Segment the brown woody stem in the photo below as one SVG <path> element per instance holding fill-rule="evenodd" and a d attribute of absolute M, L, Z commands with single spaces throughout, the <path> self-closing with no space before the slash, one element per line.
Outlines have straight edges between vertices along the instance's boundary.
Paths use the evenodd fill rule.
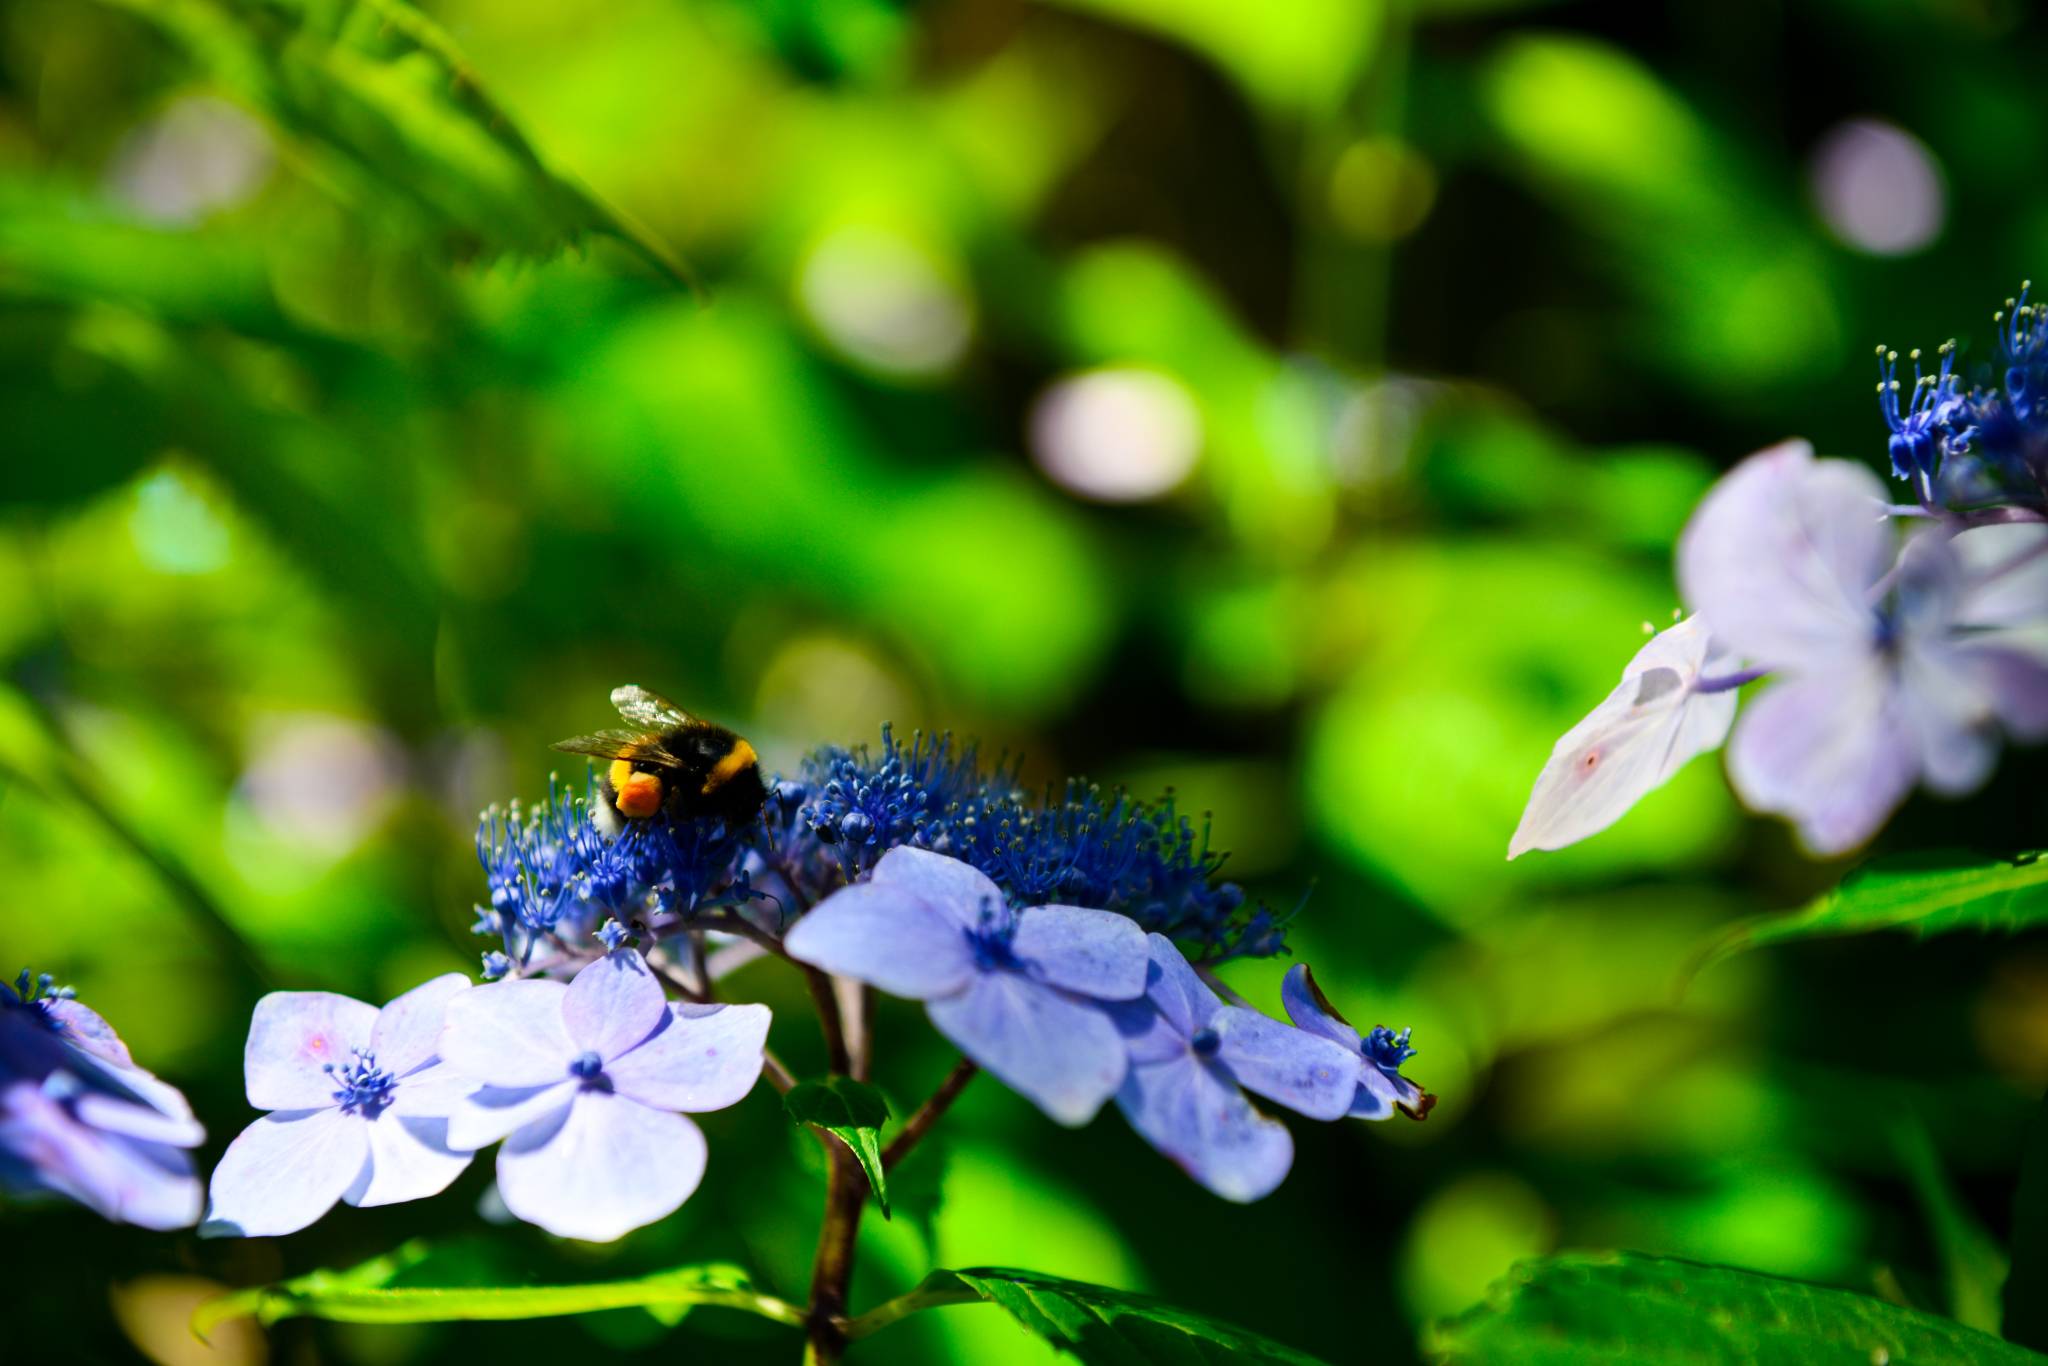
<path fill-rule="evenodd" d="M 882 1157 L 884 1172 L 891 1170 L 911 1152 L 980 1070 L 975 1062 L 963 1056 L 935 1091 L 913 1115 L 884 1151 Z"/>

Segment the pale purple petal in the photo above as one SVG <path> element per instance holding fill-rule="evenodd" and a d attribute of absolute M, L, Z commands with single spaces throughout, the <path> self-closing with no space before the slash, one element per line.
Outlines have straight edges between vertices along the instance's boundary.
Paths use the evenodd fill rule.
<path fill-rule="evenodd" d="M 1258 1113 L 1237 1087 L 1220 1078 L 1191 1055 L 1176 1061 L 1133 1067 L 1117 1096 L 1117 1104 L 1140 1136 L 1213 1193 L 1239 1204 L 1257 1200 L 1274 1190 L 1286 1177 L 1294 1155 L 1291 1136 L 1284 1125 Z"/>
<path fill-rule="evenodd" d="M 1322 1036 L 1338 1044 L 1355 1056 L 1361 1056 L 1362 1037 L 1359 1031 L 1343 1019 L 1330 1004 L 1317 985 L 1307 964 L 1299 963 L 1289 968 L 1283 979 L 1281 995 L 1284 1009 L 1297 1028 Z"/>
<path fill-rule="evenodd" d="M 1211 1017 L 1222 1004 L 1216 993 L 1203 982 L 1173 943 L 1161 935 L 1154 933 L 1147 936 L 1153 973 L 1149 978 L 1147 994 L 1172 1026 L 1185 1037 L 1210 1024 Z"/>
<path fill-rule="evenodd" d="M 1011 947 L 1014 954 L 1030 966 L 1034 976 L 1064 989 L 1103 1001 L 1131 1000 L 1145 994 L 1149 948 L 1145 932 L 1131 918 L 1108 911 L 1059 905 L 1028 908 L 1019 914 Z"/>
<path fill-rule="evenodd" d="M 1917 648 L 1910 642 L 1899 650 L 1893 707 L 1921 757 L 1925 784 L 1932 790 L 1952 797 L 1971 792 L 1983 783 L 1995 765 L 1999 744 L 1994 722 L 1994 703 L 1980 655 L 1945 647 Z"/>
<path fill-rule="evenodd" d="M 1709 622 L 1718 640 L 1759 665 L 1779 669 L 1817 668 L 1869 650 L 1873 615 L 1866 593 L 1890 568 L 1895 534 L 1879 514 L 1887 501 L 1883 485 L 1864 466 L 1843 460 L 1814 461 L 1811 446 L 1802 441 L 1789 441 L 1748 458 L 1710 490 L 1681 535 L 1677 556 L 1679 582 L 1685 601 Z"/>
<path fill-rule="evenodd" d="M 661 985 L 637 950 L 623 947 L 588 964 L 576 974 L 563 1003 L 564 1020 L 579 1052 L 592 1050 L 608 1061 L 646 1039 L 661 1020 L 667 1003 Z"/>
<path fill-rule="evenodd" d="M 1188 1040 L 1173 1028 L 1147 996 L 1133 1001 L 1101 1003 L 1100 1009 L 1115 1023 L 1124 1042 L 1128 1060 L 1132 1065 L 1177 1059 L 1188 1052 Z"/>
<path fill-rule="evenodd" d="M 445 1063 L 485 1084 L 502 1088 L 549 1085 L 567 1076 L 569 1064 L 582 1050 L 569 1033 L 562 1008 L 570 987 L 556 981 L 528 979 L 492 983 L 456 994 L 448 1002 L 444 1028 L 436 1050 Z"/>
<path fill-rule="evenodd" d="M 760 1004 L 706 1005 L 675 1003 L 663 1026 L 641 1045 L 607 1064 L 605 1071 L 617 1093 L 656 1109 L 701 1112 L 719 1109 L 737 1102 L 751 1090 L 763 1068 L 762 1052 L 771 1018 L 769 1008 Z"/>
<path fill-rule="evenodd" d="M 1358 1087 L 1361 1056 L 1332 1041 L 1238 1007 L 1224 1006 L 1214 1013 L 1209 1024 L 1221 1040 L 1216 1056 L 1240 1085 L 1313 1119 L 1334 1120 L 1347 1114 Z"/>
<path fill-rule="evenodd" d="M 244 1056 L 248 1103 L 266 1111 L 325 1107 L 334 1104 L 335 1080 L 322 1069 L 331 1062 L 339 1071 L 354 1064 L 356 1050 L 368 1051 L 378 1012 L 375 1008 L 350 998 L 327 992 L 270 992 L 255 1006 Z"/>
<path fill-rule="evenodd" d="M 1528 804 L 1508 847 L 1509 860 L 1529 851 L 1562 849 L 1607 828 L 1650 792 L 1663 785 L 1697 754 L 1721 745 L 1734 719 L 1737 692 L 1694 693 L 1713 641 L 1697 615 L 1657 635 L 1629 662 L 1615 691 L 1559 740 L 1535 783 Z M 1719 653 L 1716 660 L 1732 667 L 1733 658 Z"/>
<path fill-rule="evenodd" d="M 515 1215 L 556 1235 L 590 1241 L 610 1241 L 674 1212 L 698 1186 L 706 1164 L 706 1145 L 700 1130 L 683 1116 L 650 1109 L 630 1099 L 598 1090 L 585 1090 L 561 1117 L 524 1128 L 507 1140 L 498 1157 L 498 1189 L 505 1204 Z"/>
<path fill-rule="evenodd" d="M 973 929 L 979 925 L 983 906 L 1002 906 L 1005 899 L 999 887 L 986 875 L 963 861 L 909 846 L 897 846 L 882 856 L 872 875 L 872 883 L 913 893 L 944 912 L 963 928 Z"/>
<path fill-rule="evenodd" d="M 1993 638 L 1966 641 L 1956 647 L 1958 654 L 1967 655 L 1975 677 L 2000 720 L 2015 738 L 2032 742 L 2048 736 L 2048 663 L 2035 650 L 2010 648 Z"/>
<path fill-rule="evenodd" d="M 437 1062 L 407 1074 L 394 1085 L 390 1093 L 389 1110 L 413 1117 L 447 1117 L 464 1105 L 468 1097 L 481 1089 L 481 1084 L 475 1079 L 443 1063 Z"/>
<path fill-rule="evenodd" d="M 470 1151 L 453 1151 L 448 1145 L 446 1119 L 402 1115 L 389 1107 L 375 1117 L 363 1120 L 370 1153 L 370 1180 L 359 1189 L 353 1188 L 344 1195 L 350 1204 L 367 1207 L 386 1205 L 427 1197 L 441 1192 L 466 1168 L 474 1154 Z"/>
<path fill-rule="evenodd" d="M 1404 1080 L 1399 1084 L 1376 1066 L 1367 1063 L 1360 1068 L 1357 1090 L 1348 1114 L 1353 1117 L 1376 1121 L 1391 1118 L 1398 1103 L 1416 1104 L 1420 1098 L 1420 1089 Z"/>
<path fill-rule="evenodd" d="M 561 1081 L 545 1086 L 525 1088 L 486 1087 L 472 1092 L 448 1114 L 447 1142 L 452 1150 L 471 1151 L 488 1145 L 568 1105 L 581 1085 L 577 1079 L 566 1077 Z"/>
<path fill-rule="evenodd" d="M 1114 1022 L 1099 1009 L 1064 996 L 1054 989 L 1012 972 L 998 971 L 981 976 L 964 992 L 927 1003 L 927 1012 L 937 1030 L 997 1079 L 1030 1100 L 1057 1122 L 1072 1128 L 1087 1123 L 1123 1081 L 1127 1066 L 1126 1048 Z"/>
<path fill-rule="evenodd" d="M 1726 759 L 1729 777 L 1738 795 L 1753 809 L 1787 816 L 1795 823 L 1808 850 L 1824 856 L 1847 852 L 1869 839 L 1912 788 L 1920 768 L 1916 737 L 1898 715 L 1888 668 L 1873 653 L 1863 667 L 1778 682 L 1750 703 L 1738 720 Z"/>
<path fill-rule="evenodd" d="M 0 1188 L 19 1196 L 48 1191 L 67 1196 L 111 1220 L 159 1230 L 186 1227 L 196 1222 L 203 1204 L 203 1191 L 193 1171 L 190 1156 L 178 1147 L 105 1132 L 75 1118 L 52 1087 L 23 1079 L 0 1090 Z"/>
<path fill-rule="evenodd" d="M 395 1077 L 401 1077 L 435 1057 L 447 1003 L 455 994 L 471 988 L 470 978 L 461 973 L 447 973 L 427 981 L 392 1000 L 378 1014 L 369 1044 L 380 1068 Z"/>
<path fill-rule="evenodd" d="M 259 1118 L 231 1143 L 212 1174 L 204 1236 L 280 1236 L 313 1224 L 357 1182 L 369 1159 L 369 1142 L 362 1117 L 332 1108 L 281 1112 Z"/>
<path fill-rule="evenodd" d="M 971 947 L 958 920 L 913 890 L 870 882 L 840 889 L 805 915 L 785 936 L 785 949 L 795 960 L 867 983 L 894 996 L 923 1001 L 960 992 L 977 974 Z M 883 857 L 884 866 L 898 854 L 925 852 L 898 848 Z"/>
<path fill-rule="evenodd" d="M 118 1071 L 138 1070 L 127 1048 L 109 1024 L 95 1012 L 74 999 L 58 998 L 41 1002 L 48 1017 L 60 1025 L 65 1040 L 95 1059 Z"/>
<path fill-rule="evenodd" d="M 2040 625 L 2048 615 L 2048 556 L 2040 553 L 2048 538 L 2048 525 L 2009 523 L 1966 530 L 1953 538 L 1952 547 L 1969 579 L 1957 608 L 1958 621 L 1971 626 L 2021 628 Z"/>
<path fill-rule="evenodd" d="M 111 1134 L 178 1147 L 195 1147 L 206 1139 L 204 1127 L 191 1118 L 165 1114 L 155 1109 L 96 1092 L 84 1091 L 72 1098 L 72 1105 L 79 1122 Z"/>

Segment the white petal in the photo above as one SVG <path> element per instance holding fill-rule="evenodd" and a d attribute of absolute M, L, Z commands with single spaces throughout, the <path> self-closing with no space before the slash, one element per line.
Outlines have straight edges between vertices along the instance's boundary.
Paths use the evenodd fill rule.
<path fill-rule="evenodd" d="M 467 1098 L 482 1088 L 481 1083 L 445 1064 L 437 1062 L 407 1075 L 397 1081 L 391 1092 L 390 1108 L 402 1114 L 418 1117 L 448 1117 L 466 1102 Z"/>
<path fill-rule="evenodd" d="M 558 1118 L 524 1128 L 507 1140 L 498 1157 L 498 1188 L 504 1203 L 515 1215 L 560 1237 L 607 1242 L 674 1212 L 698 1186 L 706 1164 L 706 1146 L 700 1130 L 683 1116 L 650 1109 L 622 1096 L 588 1089 Z"/>
<path fill-rule="evenodd" d="M 1789 441 L 1748 458 L 1708 492 L 1682 534 L 1678 550 L 1678 576 L 1684 600 L 1706 618 L 1724 645 L 1761 665 L 1781 670 L 1813 667 L 1870 649 L 1875 619 L 1866 593 L 1891 567 L 1895 535 L 1880 513 L 1887 501 L 1884 486 L 1864 466 L 1843 460 L 1815 460 L 1807 442 Z"/>
<path fill-rule="evenodd" d="M 369 1146 L 372 1171 L 367 1187 L 347 1192 L 349 1203 L 359 1206 L 379 1206 L 423 1198 L 441 1192 L 466 1168 L 474 1154 L 470 1151 L 455 1152 L 447 1145 L 447 1120 L 403 1115 L 388 1107 L 374 1118 L 363 1121 Z"/>
<path fill-rule="evenodd" d="M 1117 1027 L 1101 1009 L 1069 999 L 1050 987 L 1013 972 L 999 971 L 981 975 L 967 991 L 927 1003 L 927 1012 L 936 1029 L 994 1077 L 1034 1103 L 1055 1121 L 1073 1128 L 1088 1122 L 1122 1082 L 1127 1068 L 1127 1052 Z"/>
<path fill-rule="evenodd" d="M 164 1114 L 150 1107 L 137 1105 L 88 1090 L 78 1095 L 73 1101 L 79 1121 L 94 1128 L 141 1140 L 188 1148 L 203 1143 L 205 1136 L 204 1128 L 194 1120 Z"/>
<path fill-rule="evenodd" d="M 555 981 L 530 979 L 492 983 L 457 994 L 448 1001 L 445 1025 L 436 1049 L 444 1062 L 488 1085 L 503 1087 L 525 1087 L 553 1084 L 567 1076 L 569 1063 L 582 1051 L 569 1032 L 562 1007 L 570 987 Z"/>
<path fill-rule="evenodd" d="M 1533 849 L 1554 850 L 1574 844 L 1610 826 L 1650 792 L 1663 785 L 1696 755 L 1723 743 L 1738 705 L 1735 690 L 1703 695 L 1693 691 L 1713 642 L 1698 615 L 1661 633 L 1630 661 L 1617 688 L 1587 717 L 1561 737 L 1535 783 L 1529 803 L 1508 847 L 1509 860 Z M 1732 668 L 1734 659 L 1717 654 L 1716 663 Z"/>
<path fill-rule="evenodd" d="M 534 1088 L 482 1088 L 471 1093 L 448 1114 L 447 1142 L 454 1151 L 469 1151 L 483 1147 L 568 1105 L 582 1083 L 567 1077 L 561 1082 Z"/>
<path fill-rule="evenodd" d="M 204 1234 L 211 1236 L 279 1236 L 307 1227 L 325 1213 L 362 1176 L 370 1155 L 364 1119 L 332 1107 L 320 1110 L 276 1113 L 257 1120 L 230 1144 L 212 1175 Z"/>
<path fill-rule="evenodd" d="M 2048 538 L 2048 525 L 2009 523 L 1966 530 L 1953 538 L 1952 547 L 1969 579 L 1958 607 L 1958 620 L 1975 627 L 2030 627 L 2048 620 L 2048 556 L 2037 553 Z"/>
<path fill-rule="evenodd" d="M 563 1012 L 569 1033 L 581 1051 L 593 1051 L 609 1061 L 647 1038 L 662 1019 L 667 1002 L 660 983 L 639 953 L 631 948 L 622 948 L 586 965 L 578 972 L 564 1000 Z"/>
<path fill-rule="evenodd" d="M 762 1069 L 762 1052 L 771 1019 L 769 1008 L 758 1004 L 724 1005 L 677 1004 L 672 1007 L 666 1024 L 645 1043 L 607 1064 L 606 1073 L 618 1093 L 655 1109 L 700 1112 L 719 1109 L 737 1102 L 751 1090 Z"/>
<path fill-rule="evenodd" d="M 260 999 L 254 1010 L 244 1056 L 248 1103 L 264 1110 L 313 1109 L 334 1105 L 337 1082 L 323 1070 L 330 1063 L 343 1070 L 354 1064 L 356 1050 L 369 1050 L 378 1012 L 374 1007 L 337 994 L 322 992 L 273 992 Z"/>
<path fill-rule="evenodd" d="M 403 1076 L 435 1056 L 448 1002 L 457 993 L 471 988 L 470 978 L 460 973 L 447 973 L 427 981 L 392 1000 L 378 1014 L 370 1043 L 379 1067 L 394 1076 Z"/>

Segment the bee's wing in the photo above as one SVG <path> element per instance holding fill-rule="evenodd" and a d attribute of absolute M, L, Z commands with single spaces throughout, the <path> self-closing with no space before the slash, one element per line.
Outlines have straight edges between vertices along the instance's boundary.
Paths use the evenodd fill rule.
<path fill-rule="evenodd" d="M 676 727 L 696 727 L 703 723 L 658 694 L 636 685 L 625 685 L 613 690 L 610 700 L 626 720 L 649 729 L 660 730 Z"/>
<path fill-rule="evenodd" d="M 557 742 L 550 747 L 556 750 L 613 759 L 630 758 L 653 764 L 671 763 L 650 735 L 639 731 L 615 729 Z"/>

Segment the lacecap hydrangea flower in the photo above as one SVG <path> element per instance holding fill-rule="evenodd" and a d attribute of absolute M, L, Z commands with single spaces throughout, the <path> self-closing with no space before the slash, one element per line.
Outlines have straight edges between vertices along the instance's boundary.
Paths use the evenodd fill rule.
<path fill-rule="evenodd" d="M 1116 1097 L 1118 1107 L 1139 1135 L 1213 1193 L 1237 1203 L 1258 1200 L 1279 1186 L 1292 1166 L 1293 1140 L 1285 1125 L 1259 1112 L 1243 1093 L 1247 1089 L 1313 1119 L 1332 1121 L 1350 1112 L 1359 1083 L 1357 1053 L 1334 1041 L 1222 1002 L 1168 939 L 1150 934 L 1147 990 L 1142 1000 L 1113 1009 L 1125 1034 L 1130 1066 Z"/>
<path fill-rule="evenodd" d="M 48 974 L 33 981 L 25 969 L 12 988 L 0 982 L 0 1189 L 15 1198 L 64 1197 L 87 1206 L 108 1219 L 160 1230 L 188 1226 L 198 1221 L 203 1195 L 187 1151 L 204 1140 L 204 1132 L 181 1093 L 135 1064 L 127 1048 L 104 1019 L 72 998 L 68 989 L 53 990 Z"/>
<path fill-rule="evenodd" d="M 327 992 L 274 992 L 257 1002 L 244 1053 L 248 1103 L 271 1112 L 251 1124 L 230 1145 L 211 1177 L 205 1236 L 277 1236 L 307 1227 L 340 1201 L 357 1206 L 378 1206 L 422 1198 L 442 1191 L 470 1162 L 472 1151 L 449 1146 L 447 1117 L 478 1084 L 441 1061 L 436 1050 L 447 1004 L 472 988 L 463 974 L 451 973 L 429 980 L 379 1009 L 347 997 Z"/>
<path fill-rule="evenodd" d="M 761 1073 L 770 1012 L 766 1006 L 671 1003 L 640 952 L 618 944 L 564 982 L 536 978 L 489 983 L 451 999 L 438 1045 L 442 1058 L 480 1083 L 453 1113 L 447 1130 L 450 1145 L 474 1150 L 504 1138 L 497 1160 L 498 1194 L 512 1214 L 562 1237 L 606 1242 L 675 1211 L 699 1185 L 708 1156 L 702 1132 L 678 1111 L 703 1112 L 737 1103 Z"/>
<path fill-rule="evenodd" d="M 1013 910 L 993 880 L 959 860 L 908 846 L 889 850 L 876 864 L 871 880 L 841 889 L 809 912 L 787 934 L 784 947 L 796 960 L 923 1003 L 934 1026 L 972 1060 L 1064 1125 L 1084 1125 L 1123 1083 L 1129 1062 L 1117 1028 L 1095 1003 L 1133 1000 L 1145 992 L 1148 952 L 1145 933 L 1132 919 L 1112 912 L 1054 904 Z"/>
<path fill-rule="evenodd" d="M 1604 828 L 1694 755 L 1728 740 L 1727 770 L 1735 791 L 1751 809 L 1786 816 L 1811 852 L 1843 853 L 1867 841 L 1916 785 L 1957 796 L 1981 786 L 1995 762 L 2002 733 L 2029 740 L 2048 735 L 2048 526 L 1933 519 L 1902 539 L 1878 478 L 1853 461 L 1816 459 L 1808 443 L 1792 440 L 1751 457 L 1722 479 L 1700 504 L 1681 536 L 1676 559 L 1681 594 L 1697 616 L 1657 637 L 1631 663 L 1620 688 L 1561 741 L 1537 783 L 1509 852 L 1562 847 Z M 1767 677 L 1771 680 L 1732 723 L 1735 686 Z"/>

